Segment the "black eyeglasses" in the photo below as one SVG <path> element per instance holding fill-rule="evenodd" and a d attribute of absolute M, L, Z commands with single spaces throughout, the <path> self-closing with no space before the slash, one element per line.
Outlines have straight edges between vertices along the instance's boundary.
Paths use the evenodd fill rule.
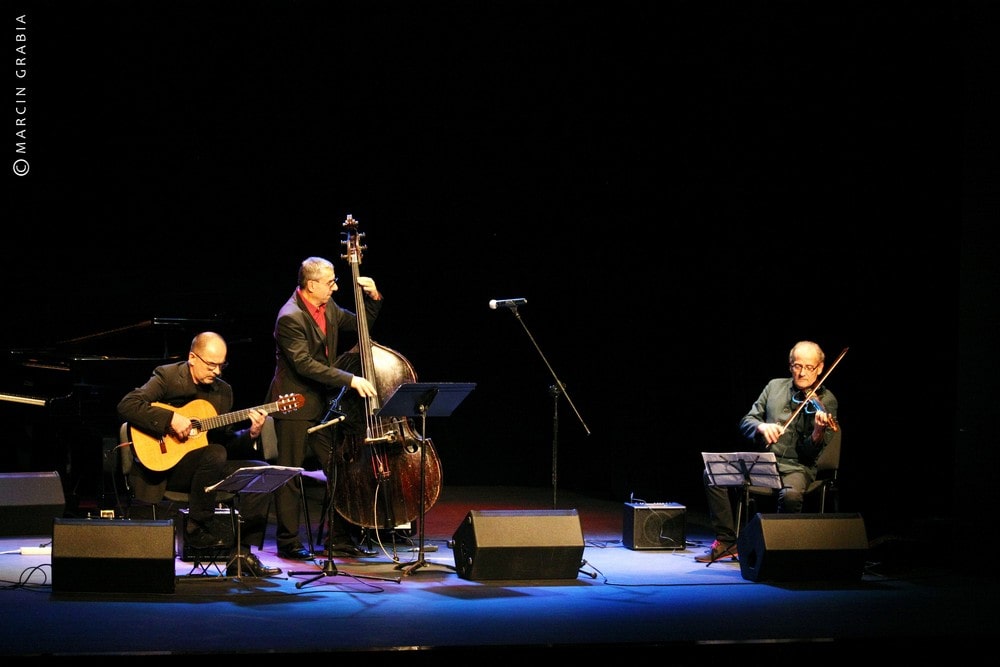
<path fill-rule="evenodd" d="M 339 278 L 335 276 L 333 279 L 324 283 L 327 287 L 332 289 L 332 288 L 339 280 Z M 312 279 L 316 282 L 324 282 L 317 279 Z"/>
<path fill-rule="evenodd" d="M 803 365 L 798 363 L 790 364 L 790 369 L 798 373 L 802 371 L 803 369 L 810 373 L 813 373 L 817 370 L 818 366 L 810 365 Z"/>
<path fill-rule="evenodd" d="M 209 371 L 213 371 L 218 370 L 222 371 L 228 367 L 229 363 L 228 361 L 217 363 L 209 362 L 196 353 L 192 351 L 192 354 L 198 358 L 202 363 L 204 363 Z"/>

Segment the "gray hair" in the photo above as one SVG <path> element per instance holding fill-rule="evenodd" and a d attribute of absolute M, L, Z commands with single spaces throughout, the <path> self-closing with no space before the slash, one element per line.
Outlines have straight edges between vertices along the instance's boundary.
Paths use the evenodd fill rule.
<path fill-rule="evenodd" d="M 305 259 L 300 266 L 298 273 L 298 283 L 301 288 L 305 289 L 308 280 L 318 280 L 325 270 L 334 271 L 333 263 L 324 258 L 313 256 Z"/>
<path fill-rule="evenodd" d="M 825 354 L 821 347 L 815 342 L 807 340 L 803 340 L 796 343 L 790 351 L 789 354 L 789 363 L 795 362 L 794 361 L 795 352 L 801 347 L 813 347 L 821 363 L 825 361 Z"/>

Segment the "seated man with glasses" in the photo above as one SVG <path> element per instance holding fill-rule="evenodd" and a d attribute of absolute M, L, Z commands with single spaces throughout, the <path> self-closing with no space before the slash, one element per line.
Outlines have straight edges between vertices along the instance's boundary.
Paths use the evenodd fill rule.
<path fill-rule="evenodd" d="M 151 503 L 159 502 L 167 489 L 190 494 L 185 543 L 197 549 L 225 547 L 227 542 L 212 530 L 217 494 L 204 491 L 241 467 L 266 465 L 264 461 L 236 460 L 240 454 L 253 451 L 253 442 L 260 437 L 268 414 L 260 410 L 248 410 L 250 425 L 237 431 L 234 423 L 201 433 L 195 420 L 209 416 L 189 405 L 195 400 L 205 401 L 219 416 L 231 412 L 234 400 L 232 386 L 219 377 L 227 365 L 227 344 L 221 335 L 213 332 L 202 332 L 193 337 L 187 360 L 157 366 L 146 383 L 123 396 L 117 407 L 119 416 L 131 426 L 133 442 L 142 437 L 135 430 L 164 445 L 146 450 L 134 446 L 138 458 L 130 476 L 136 498 Z M 240 502 L 242 549 L 252 576 L 271 576 L 282 573 L 280 568 L 266 567 L 250 552 L 249 544 L 262 544 L 267 523 L 270 501 L 270 494 L 247 494 Z"/>
<path fill-rule="evenodd" d="M 818 344 L 810 340 L 795 343 L 789 354 L 790 377 L 770 379 L 738 426 L 754 451 L 770 451 L 775 455 L 782 488 L 778 491 L 777 512 L 801 513 L 805 491 L 816 476 L 816 460 L 836 429 L 837 399 L 825 384 L 815 388 L 823 373 L 825 354 Z M 742 488 L 711 485 L 707 472 L 703 472 L 710 521 L 716 537 L 710 549 L 694 559 L 699 562 L 714 562 L 721 559 L 737 559 L 737 528 L 735 524 L 733 507 L 735 500 L 731 494 Z M 815 389 L 815 396 L 809 395 Z"/>

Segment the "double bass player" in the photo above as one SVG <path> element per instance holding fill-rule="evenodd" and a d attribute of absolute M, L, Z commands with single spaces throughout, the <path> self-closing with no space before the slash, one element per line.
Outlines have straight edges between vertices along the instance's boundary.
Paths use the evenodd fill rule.
<path fill-rule="evenodd" d="M 274 330 L 276 362 L 268 396 L 277 397 L 291 392 L 300 394 L 306 399 L 300 410 L 275 416 L 278 455 L 277 465 L 302 467 L 310 450 L 317 456 L 332 483 L 336 483 L 337 451 L 333 428 L 314 429 L 327 413 L 331 398 L 347 387 L 365 399 L 378 397 L 376 387 L 366 378 L 335 366 L 340 332 L 358 331 L 358 316 L 334 302 L 333 295 L 339 290 L 333 263 L 321 257 L 312 256 L 305 259 L 298 268 L 298 283 L 293 293 L 278 312 Z M 301 501 L 296 485 L 286 484 L 275 493 L 277 555 L 283 559 L 306 560 L 313 558 L 312 552 L 304 547 L 299 532 Z M 329 540 L 330 552 L 352 557 L 374 556 L 372 552 L 363 550 L 352 537 L 350 523 L 332 511 Z M 363 295 L 366 322 L 374 322 L 383 304 L 383 299 L 372 277 L 357 277 L 357 285 Z"/>

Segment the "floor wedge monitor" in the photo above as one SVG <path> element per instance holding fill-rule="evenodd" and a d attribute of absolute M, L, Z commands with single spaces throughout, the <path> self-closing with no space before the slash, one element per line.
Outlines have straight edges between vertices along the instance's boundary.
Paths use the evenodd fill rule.
<path fill-rule="evenodd" d="M 141 593 L 174 593 L 175 587 L 174 520 L 129 521 L 97 519 L 55 519 L 52 528 L 52 592 Z"/>
<path fill-rule="evenodd" d="M 0 535 L 18 536 L 47 535 L 51 532 L 53 519 L 64 514 L 66 504 L 61 479 L 57 471 L 50 472 L 0 473 Z"/>
<path fill-rule="evenodd" d="M 861 580 L 869 544 L 861 514 L 763 514 L 757 513 L 740 532 L 737 545 L 742 578 L 753 581 L 793 581 Z"/>
<path fill-rule="evenodd" d="M 580 521 L 577 510 L 471 510 L 453 535 L 453 548 L 457 574 L 462 578 L 472 580 L 575 579 L 581 567 L 584 544 Z"/>

